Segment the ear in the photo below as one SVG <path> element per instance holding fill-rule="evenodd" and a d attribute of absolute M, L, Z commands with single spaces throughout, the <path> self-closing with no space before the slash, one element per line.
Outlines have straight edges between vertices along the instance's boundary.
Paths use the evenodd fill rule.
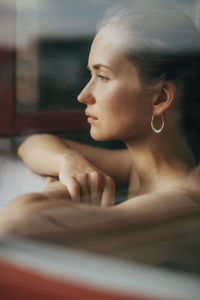
<path fill-rule="evenodd" d="M 158 91 L 154 97 L 153 96 L 152 109 L 153 114 L 158 116 L 163 114 L 172 104 L 174 101 L 176 97 L 176 87 L 175 85 L 172 81 L 162 82 L 158 89 Z"/>

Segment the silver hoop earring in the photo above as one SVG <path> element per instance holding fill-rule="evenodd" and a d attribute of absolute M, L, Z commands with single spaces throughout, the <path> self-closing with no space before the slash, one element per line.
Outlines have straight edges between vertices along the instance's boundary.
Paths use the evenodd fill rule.
<path fill-rule="evenodd" d="M 153 123 L 154 119 L 154 113 L 152 116 L 151 122 L 151 126 L 152 130 L 156 133 L 160 133 L 163 129 L 164 127 L 164 123 L 165 125 L 163 115 L 161 116 L 162 120 L 162 124 L 160 128 L 158 129 L 155 128 Z"/>

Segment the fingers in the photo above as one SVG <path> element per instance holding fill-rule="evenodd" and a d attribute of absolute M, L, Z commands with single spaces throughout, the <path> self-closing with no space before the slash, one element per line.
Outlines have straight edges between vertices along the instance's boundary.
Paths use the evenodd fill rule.
<path fill-rule="evenodd" d="M 115 184 L 112 178 L 102 173 L 94 172 L 81 174 L 75 178 L 75 177 L 64 176 L 60 176 L 60 181 L 67 187 L 70 197 L 73 202 L 90 204 L 100 206 L 109 206 L 114 205 L 115 188 Z"/>
<path fill-rule="evenodd" d="M 53 178 L 48 176 L 47 178 L 46 176 L 45 183 L 47 184 L 55 181 L 54 180 Z"/>
<path fill-rule="evenodd" d="M 65 179 L 60 179 L 65 186 L 67 186 L 67 188 L 69 192 L 71 200 L 77 203 L 80 202 L 89 204 L 90 202 L 91 197 L 90 192 L 90 187 L 89 176 L 86 174 L 82 174 L 78 179 L 73 177 L 65 177 Z"/>
<path fill-rule="evenodd" d="M 78 181 L 74 178 L 72 177 L 71 179 L 70 177 L 66 179 L 64 184 L 66 185 L 70 196 L 71 200 L 77 203 L 80 202 L 81 202 L 80 193 L 80 185 Z"/>
<path fill-rule="evenodd" d="M 54 183 L 54 179 L 53 178 L 48 176 L 48 178 L 47 176 L 45 180 L 45 184 L 44 188 L 48 187 L 53 181 Z"/>
<path fill-rule="evenodd" d="M 45 180 L 45 185 L 42 191 L 49 197 L 52 199 L 58 199 L 56 198 L 65 199 L 69 200 L 70 199 L 68 189 L 59 181 L 58 180 L 51 177 L 47 177 Z"/>
<path fill-rule="evenodd" d="M 94 172 L 90 174 L 90 203 L 96 205 L 100 205 L 101 201 L 102 192 L 104 179 L 102 174 L 100 173 L 96 173 Z"/>
<path fill-rule="evenodd" d="M 105 179 L 104 188 L 102 194 L 101 202 L 101 206 L 110 206 L 114 205 L 115 189 L 115 184 L 112 178 L 107 176 Z"/>
<path fill-rule="evenodd" d="M 78 202 L 85 203 L 89 204 L 90 202 L 91 197 L 90 190 L 90 177 L 88 173 L 83 173 L 78 176 L 74 177 L 64 175 L 60 175 L 60 180 L 67 188 L 69 192 L 71 200 L 78 203 Z"/>
<path fill-rule="evenodd" d="M 80 193 L 81 201 L 82 203 L 86 203 L 89 204 L 90 202 L 91 197 L 90 190 L 90 182 L 89 175 L 86 173 L 79 177 L 78 181 L 80 185 Z"/>
<path fill-rule="evenodd" d="M 77 180 L 80 186 L 80 194 L 81 202 L 84 203 L 96 205 L 100 205 L 102 192 L 103 184 L 104 181 L 103 174 L 94 171 L 92 172 L 83 174 L 80 176 L 79 176 Z"/>

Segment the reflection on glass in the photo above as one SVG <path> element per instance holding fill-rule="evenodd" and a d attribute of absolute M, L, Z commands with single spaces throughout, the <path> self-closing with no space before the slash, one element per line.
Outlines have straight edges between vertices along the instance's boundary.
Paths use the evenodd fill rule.
<path fill-rule="evenodd" d="M 81 105 L 76 100 L 77 94 L 84 84 L 83 79 L 87 80 L 88 76 L 86 68 L 89 46 L 91 42 L 90 33 L 85 34 L 76 32 L 76 36 L 72 35 L 74 30 L 72 22 L 66 18 L 68 10 L 73 9 L 69 2 L 63 4 L 59 2 L 60 6 L 49 1 L 39 1 L 37 0 L 29 2 L 21 0 L 17 2 L 17 60 L 16 64 L 17 102 L 17 107 L 19 112 L 30 111 L 76 109 L 80 109 Z"/>
<path fill-rule="evenodd" d="M 19 112 L 29 111 L 58 110 L 68 110 L 81 109 L 81 104 L 76 101 L 77 95 L 90 77 L 86 68 L 89 50 L 92 38 L 95 32 L 97 22 L 107 8 L 122 1 L 119 0 L 112 0 L 108 1 L 102 0 L 97 1 L 87 0 L 70 0 L 66 1 L 60 0 L 56 1 L 50 0 L 16 0 L 17 6 L 16 23 L 17 21 L 16 40 L 17 48 L 16 79 L 17 87 L 16 91 L 17 97 L 17 108 Z M 174 1 L 170 0 L 165 0 L 162 5 L 166 5 L 170 2 L 181 6 L 190 16 L 195 17 L 200 15 L 196 12 L 200 9 L 196 0 L 190 1 L 178 0 Z"/>

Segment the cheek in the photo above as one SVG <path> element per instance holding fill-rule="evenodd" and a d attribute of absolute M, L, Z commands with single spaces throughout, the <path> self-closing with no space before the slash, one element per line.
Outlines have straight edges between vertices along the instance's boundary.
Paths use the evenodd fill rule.
<path fill-rule="evenodd" d="M 132 133 L 136 134 L 144 131 L 149 128 L 151 113 L 150 114 L 151 108 L 151 104 L 149 99 L 141 89 L 131 89 L 127 87 L 126 89 L 116 89 L 112 96 L 109 100 L 107 104 L 109 107 L 106 114 L 107 118 L 106 118 L 113 126 L 114 131 L 126 134 Z"/>
<path fill-rule="evenodd" d="M 100 117 L 100 121 L 97 126 L 92 126 L 91 131 L 91 135 L 94 139 L 101 140 L 106 140 L 119 139 L 123 140 L 128 138 L 139 134 L 143 134 L 150 128 L 151 108 L 150 99 L 146 96 L 144 91 L 139 87 L 122 84 L 116 82 L 111 85 L 107 85 L 101 88 L 96 95 L 98 100 L 97 102 L 98 112 Z"/>
<path fill-rule="evenodd" d="M 150 103 L 149 99 L 141 89 L 137 88 L 131 89 L 130 87 L 124 88 L 125 87 L 116 89 L 112 95 L 112 97 L 108 103 L 111 108 L 111 112 L 113 109 L 113 114 L 117 115 L 116 114 L 117 111 L 120 118 L 120 115 L 124 115 L 128 117 L 134 116 L 140 118 L 148 113 L 150 108 Z"/>

